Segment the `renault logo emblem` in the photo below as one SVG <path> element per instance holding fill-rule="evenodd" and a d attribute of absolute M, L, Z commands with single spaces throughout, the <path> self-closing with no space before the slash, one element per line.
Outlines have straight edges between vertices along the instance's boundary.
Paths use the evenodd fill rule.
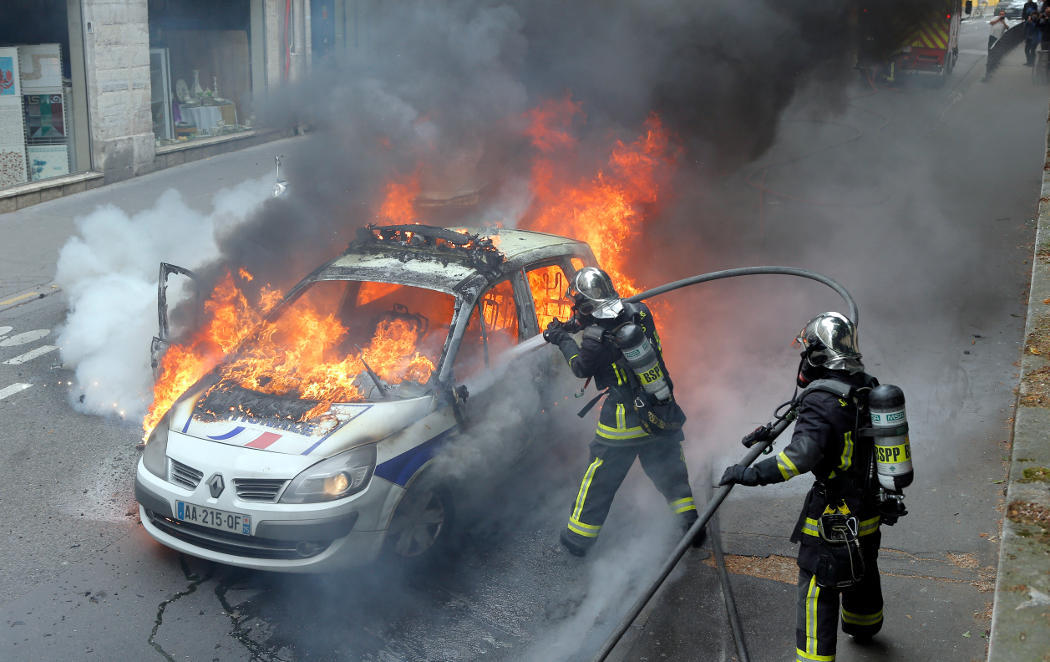
<path fill-rule="evenodd" d="M 216 472 L 207 482 L 212 498 L 218 498 L 224 490 L 224 481 L 222 475 Z"/>

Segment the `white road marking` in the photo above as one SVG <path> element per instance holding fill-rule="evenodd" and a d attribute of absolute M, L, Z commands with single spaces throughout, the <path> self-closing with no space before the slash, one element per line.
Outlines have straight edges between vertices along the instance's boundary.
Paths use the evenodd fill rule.
<path fill-rule="evenodd" d="M 8 326 L 0 326 L 0 337 L 6 336 L 13 328 L 14 327 Z"/>
<path fill-rule="evenodd" d="M 0 390 L 0 401 L 9 396 L 13 395 L 31 387 L 31 384 L 20 383 L 16 383 Z"/>
<path fill-rule="evenodd" d="M 7 347 L 27 344 L 43 338 L 51 333 L 51 329 L 37 329 L 30 331 L 20 333 L 0 341 L 0 347 Z"/>
<path fill-rule="evenodd" d="M 58 349 L 58 346 L 47 345 L 43 345 L 24 354 L 14 357 L 3 362 L 4 365 L 20 365 L 45 354 L 49 353 Z"/>

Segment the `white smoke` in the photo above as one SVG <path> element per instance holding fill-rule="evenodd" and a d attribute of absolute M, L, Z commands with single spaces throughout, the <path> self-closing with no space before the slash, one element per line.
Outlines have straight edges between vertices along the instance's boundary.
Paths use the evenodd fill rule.
<path fill-rule="evenodd" d="M 105 205 L 76 220 L 77 231 L 60 250 L 55 281 L 67 297 L 69 313 L 59 332 L 58 342 L 65 366 L 75 371 L 75 387 L 70 391 L 74 408 L 81 412 L 141 419 L 152 399 L 152 376 L 149 361 L 149 345 L 157 329 L 157 280 L 160 261 L 168 262 L 194 270 L 220 258 L 217 241 L 258 209 L 271 191 L 272 181 L 269 177 L 247 181 L 214 194 L 209 212 L 193 210 L 176 190 L 165 191 L 151 208 L 130 215 L 113 205 Z M 177 302 L 184 288 L 171 287 L 169 303 Z"/>

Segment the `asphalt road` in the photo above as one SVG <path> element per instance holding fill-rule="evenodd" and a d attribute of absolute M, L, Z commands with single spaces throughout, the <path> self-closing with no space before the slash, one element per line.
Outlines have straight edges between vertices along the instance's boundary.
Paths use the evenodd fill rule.
<path fill-rule="evenodd" d="M 108 202 L 130 213 L 151 207 L 164 189 L 180 189 L 192 207 L 205 209 L 218 189 L 270 172 L 274 152 L 294 153 L 305 141 L 295 140 L 227 154 L 0 216 L 0 320 L 0 557 L 0 660 L 514 660 L 588 659 L 673 543 L 673 524 L 650 516 L 664 507 L 640 474 L 633 471 L 594 553 L 583 562 L 559 553 L 554 544 L 584 459 L 554 448 L 464 509 L 465 526 L 453 563 L 418 570 L 379 566 L 334 577 L 301 577 L 242 571 L 186 558 L 156 545 L 140 527 L 131 494 L 138 423 L 76 413 L 70 373 L 50 347 L 67 313 L 65 295 L 51 287 L 58 251 L 75 229 L 73 217 Z M 872 650 L 843 646 L 842 660 L 982 659 L 996 555 L 1001 485 L 1024 314 L 1023 301 L 1045 126 L 1047 88 L 1032 86 L 1016 52 L 992 81 L 982 84 L 984 26 L 966 25 L 960 67 L 946 88 L 907 85 L 890 91 L 859 85 L 841 116 L 794 109 L 776 146 L 760 163 L 720 180 L 704 194 L 736 221 L 732 231 L 711 239 L 711 252 L 730 263 L 792 263 L 838 275 L 861 301 L 864 349 L 872 370 L 908 393 L 918 482 L 909 492 L 910 516 L 885 534 L 887 632 Z M 754 660 L 784 659 L 790 651 L 794 620 L 791 547 L 786 540 L 804 485 L 736 492 L 721 514 L 737 595 Z M 731 660 L 713 573 L 700 554 L 693 551 L 628 642 L 625 659 Z M 695 474 L 740 454 L 730 437 L 764 420 L 773 406 L 791 394 L 791 355 L 750 390 L 729 389 L 742 400 L 686 450 Z M 770 305 L 790 334 L 815 311 L 804 296 Z M 726 306 L 746 307 L 747 299 L 732 299 Z M 773 289 L 757 299 L 780 297 Z"/>

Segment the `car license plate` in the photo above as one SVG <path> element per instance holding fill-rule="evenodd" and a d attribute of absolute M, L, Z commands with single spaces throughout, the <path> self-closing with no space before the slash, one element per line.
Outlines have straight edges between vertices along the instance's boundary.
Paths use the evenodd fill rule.
<path fill-rule="evenodd" d="M 246 535 L 251 535 L 251 522 L 250 515 L 234 513 L 176 500 L 176 516 L 178 520 L 230 532 Z"/>

